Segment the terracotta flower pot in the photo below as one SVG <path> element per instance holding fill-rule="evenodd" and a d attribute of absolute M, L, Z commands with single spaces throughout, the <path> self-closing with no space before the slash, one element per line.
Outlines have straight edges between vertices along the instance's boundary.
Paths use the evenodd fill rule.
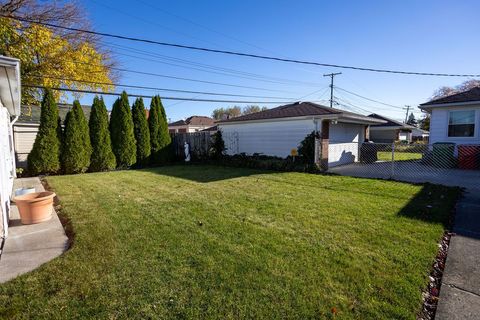
<path fill-rule="evenodd" d="M 49 220 L 51 218 L 53 209 L 53 199 L 55 196 L 55 192 L 46 191 L 44 192 L 39 192 L 31 193 L 15 197 L 14 200 L 17 205 L 19 212 L 22 224 L 33 224 L 38 223 Z"/>

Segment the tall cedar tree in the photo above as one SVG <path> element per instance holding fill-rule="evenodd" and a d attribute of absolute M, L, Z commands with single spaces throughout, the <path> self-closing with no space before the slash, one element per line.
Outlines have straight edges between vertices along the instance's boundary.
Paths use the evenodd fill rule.
<path fill-rule="evenodd" d="M 136 148 L 137 166 L 147 165 L 151 152 L 150 134 L 144 104 L 142 98 L 137 98 L 133 105 L 132 110 L 132 115 L 134 127 L 134 131 L 136 142 Z"/>
<path fill-rule="evenodd" d="M 32 150 L 28 156 L 28 169 L 30 174 L 35 175 L 42 174 L 57 173 L 60 169 L 60 143 L 57 131 L 58 125 L 58 108 L 56 104 L 51 90 L 47 89 L 46 88 L 41 105 L 41 113 L 39 130 L 34 143 Z"/>
<path fill-rule="evenodd" d="M 136 163 L 136 150 L 133 121 L 127 94 L 124 90 L 120 97 L 115 102 L 112 108 L 110 123 L 110 133 L 112 144 L 112 150 L 115 155 L 118 168 L 127 168 Z"/>
<path fill-rule="evenodd" d="M 90 141 L 88 124 L 79 101 L 75 99 L 72 109 L 67 114 L 65 121 L 65 125 L 63 137 L 62 155 L 61 156 L 63 169 L 66 174 L 81 173 L 87 171 L 90 165 L 90 160 L 92 149 Z"/>
<path fill-rule="evenodd" d="M 211 156 L 214 159 L 218 159 L 222 158 L 226 149 L 221 130 L 219 130 L 213 135 L 212 139 Z"/>
<path fill-rule="evenodd" d="M 89 120 L 89 125 L 90 139 L 92 147 L 92 153 L 90 167 L 90 171 L 104 171 L 114 169 L 116 166 L 116 160 L 112 148 L 110 134 L 108 126 L 108 115 L 106 107 L 102 98 L 95 97 L 93 103 Z"/>
<path fill-rule="evenodd" d="M 171 160 L 171 138 L 168 129 L 168 125 L 164 108 L 161 101 L 160 96 L 153 97 L 151 102 L 148 123 L 149 123 L 151 146 L 151 153 L 152 163 L 157 164 L 163 164 Z"/>

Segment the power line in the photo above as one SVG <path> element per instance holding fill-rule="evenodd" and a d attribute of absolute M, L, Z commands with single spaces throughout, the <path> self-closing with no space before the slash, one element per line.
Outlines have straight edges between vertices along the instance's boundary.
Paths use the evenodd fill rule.
<path fill-rule="evenodd" d="M 317 97 L 319 98 L 323 97 L 323 95 L 327 92 L 329 88 L 327 87 L 328 88 L 323 88 L 319 89 L 307 94 L 296 99 L 294 100 L 299 101 L 303 101 L 301 100 L 307 97 L 315 94 L 323 90 L 324 90 L 321 95 Z"/>
<path fill-rule="evenodd" d="M 221 100 L 209 99 L 187 98 L 179 97 L 163 96 L 162 99 L 165 100 L 191 101 L 202 102 L 209 102 L 232 103 L 257 104 L 284 104 L 286 101 L 254 101 L 232 100 Z M 105 95 L 120 96 L 122 93 L 114 92 L 103 92 L 91 90 L 72 89 L 56 87 L 50 87 L 38 85 L 23 85 L 24 87 L 33 88 L 44 89 L 48 89 L 60 91 L 73 92 L 90 94 Z M 152 98 L 155 96 L 150 95 L 132 94 L 128 95 L 134 97 L 148 98 Z"/>
<path fill-rule="evenodd" d="M 115 43 L 104 41 L 100 41 L 111 46 L 116 47 L 120 50 L 131 52 L 148 56 L 160 58 L 165 59 L 171 61 L 179 62 L 184 64 L 191 65 L 207 69 L 211 69 L 240 75 L 254 78 L 254 80 L 262 81 L 267 80 L 273 80 L 278 82 L 282 82 L 286 84 L 306 85 L 311 86 L 317 86 L 320 84 L 316 83 L 294 80 L 267 76 L 253 73 L 229 68 L 220 67 L 202 63 L 190 60 L 182 59 L 149 51 L 139 49 L 121 45 Z M 116 54 L 127 55 L 123 53 L 119 53 L 115 51 Z"/>
<path fill-rule="evenodd" d="M 78 28 L 62 26 L 50 23 L 40 22 L 29 19 L 4 15 L 0 15 L 0 17 L 8 18 L 24 22 L 33 23 L 54 28 L 102 36 L 132 41 L 152 44 L 171 47 L 207 52 L 225 54 L 246 57 L 268 60 L 300 64 L 346 69 L 372 72 L 398 74 L 408 75 L 427 76 L 454 77 L 480 77 L 480 74 L 461 74 L 439 73 L 419 72 L 372 68 L 351 66 L 346 65 L 322 63 L 318 62 L 283 58 L 233 51 L 207 48 L 159 41 L 134 37 L 120 35 L 102 32 L 97 32 Z"/>
<path fill-rule="evenodd" d="M 353 95 L 364 99 L 370 101 L 378 103 L 386 106 L 393 107 L 399 109 L 404 109 L 401 107 L 397 106 L 383 102 L 366 97 L 353 92 L 347 90 L 339 87 L 337 86 L 334 87 L 337 89 Z"/>
<path fill-rule="evenodd" d="M 109 67 L 110 69 L 123 72 L 138 74 L 158 77 L 178 80 L 209 84 L 240 88 L 250 89 L 264 91 L 276 92 L 293 93 L 290 91 L 271 89 L 239 85 L 229 84 L 209 81 L 189 78 L 167 75 L 155 73 L 141 71 L 122 68 L 113 67 Z M 88 65 L 96 67 L 103 67 L 99 65 L 94 65 L 89 63 L 77 61 L 73 61 L 74 64 L 81 64 Z"/>
<path fill-rule="evenodd" d="M 292 85 L 284 81 L 273 80 L 263 79 L 259 79 L 255 77 L 231 74 L 223 72 L 208 70 L 190 66 L 186 66 L 168 62 L 161 61 L 154 59 L 146 58 L 124 53 L 120 53 L 113 51 L 114 53 L 119 54 L 125 56 L 147 61 L 163 64 L 177 67 L 184 68 L 191 70 L 195 70 L 204 72 L 226 76 L 239 78 L 256 81 L 266 82 L 268 83 L 290 85 Z M 201 67 L 204 68 L 206 67 Z"/>
<path fill-rule="evenodd" d="M 345 104 L 349 106 L 370 114 L 371 113 L 375 113 L 371 111 L 355 105 L 350 102 L 349 101 L 339 97 L 335 96 L 336 101 L 337 100 L 339 100 L 344 103 L 340 105 L 345 105 Z"/>
<path fill-rule="evenodd" d="M 224 96 L 237 97 L 260 98 L 267 99 L 277 99 L 294 100 L 293 98 L 283 97 L 269 96 L 247 95 L 236 94 L 228 93 L 206 92 L 202 91 L 194 91 L 179 89 L 163 88 L 133 85 L 115 83 L 92 81 L 78 79 L 66 78 L 50 76 L 34 76 L 32 77 L 40 79 L 42 78 L 53 79 L 65 81 L 71 81 L 89 84 L 108 85 L 119 87 L 138 89 L 152 90 L 161 91 L 175 92 L 184 93 L 188 93 L 204 95 Z"/>

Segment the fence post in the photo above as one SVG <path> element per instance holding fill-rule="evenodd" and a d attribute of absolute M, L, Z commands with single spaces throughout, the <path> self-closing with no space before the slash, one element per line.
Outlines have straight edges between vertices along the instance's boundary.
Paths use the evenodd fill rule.
<path fill-rule="evenodd" d="M 395 144 L 396 143 L 392 142 L 392 154 L 391 171 L 391 177 L 389 178 L 394 178 L 395 171 L 394 167 L 395 161 L 394 159 L 395 155 Z"/>

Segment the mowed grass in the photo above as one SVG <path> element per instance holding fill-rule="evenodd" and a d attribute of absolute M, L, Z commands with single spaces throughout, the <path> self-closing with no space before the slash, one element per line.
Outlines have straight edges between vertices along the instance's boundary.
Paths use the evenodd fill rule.
<path fill-rule="evenodd" d="M 330 319 L 414 319 L 421 306 L 421 292 L 427 285 L 428 277 L 448 215 L 457 197 L 457 190 L 429 185 L 424 186 L 384 181 L 294 173 L 280 173 L 208 166 L 173 166 L 154 169 L 49 177 L 48 182 L 60 197 L 64 214 L 70 218 L 75 234 L 73 247 L 63 255 L 32 272 L 0 286 L 0 318 L 70 319 L 74 318 L 95 319 Z"/>
<path fill-rule="evenodd" d="M 422 158 L 423 153 L 409 152 L 397 152 L 397 150 L 394 154 L 394 160 L 397 161 L 419 160 L 423 159 Z M 379 151 L 378 153 L 377 151 L 378 160 L 381 161 L 392 161 L 392 152 L 386 151 Z"/>

